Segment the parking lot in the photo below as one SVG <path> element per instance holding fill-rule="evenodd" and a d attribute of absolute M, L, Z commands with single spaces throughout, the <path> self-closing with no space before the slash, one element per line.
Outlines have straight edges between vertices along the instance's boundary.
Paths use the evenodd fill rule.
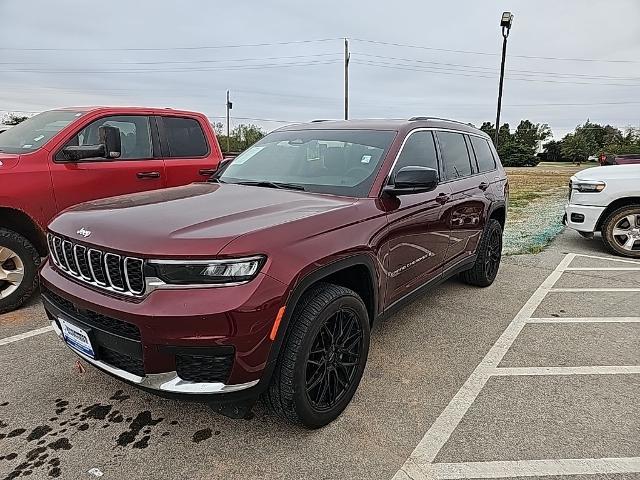
<path fill-rule="evenodd" d="M 566 231 L 541 254 L 505 257 L 496 283 L 487 289 L 471 288 L 454 280 L 447 282 L 374 328 L 368 366 L 354 401 L 337 421 L 315 432 L 289 426 L 257 406 L 252 420 L 232 420 L 213 413 L 206 405 L 161 399 L 114 380 L 90 367 L 78 368 L 76 357 L 50 332 L 39 333 L 48 324 L 37 299 L 21 310 L 0 316 L 0 367 L 4 373 L 0 397 L 0 477 L 87 479 L 102 474 L 102 478 L 265 478 L 388 479 L 561 477 L 582 478 L 640 478 L 640 263 L 605 255 L 598 239 L 590 242 Z"/>

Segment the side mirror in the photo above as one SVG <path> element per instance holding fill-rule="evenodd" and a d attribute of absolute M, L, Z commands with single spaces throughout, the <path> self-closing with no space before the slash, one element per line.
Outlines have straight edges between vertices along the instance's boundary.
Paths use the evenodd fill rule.
<path fill-rule="evenodd" d="M 121 155 L 121 141 L 120 132 L 117 127 L 107 126 L 101 126 L 99 129 L 99 139 L 100 143 L 95 145 L 69 146 L 64 147 L 63 154 L 66 160 L 71 161 L 79 161 L 87 159 L 94 159 L 99 158 L 110 159 L 119 158 Z"/>
<path fill-rule="evenodd" d="M 437 170 L 431 168 L 416 166 L 408 166 L 400 169 L 396 174 L 393 183 L 384 187 L 383 192 L 396 196 L 401 195 L 420 193 L 431 191 L 437 187 L 439 180 L 439 175 Z"/>
<path fill-rule="evenodd" d="M 99 129 L 99 135 L 100 143 L 105 146 L 106 158 L 112 159 L 119 158 L 122 152 L 121 145 L 121 137 L 119 129 L 117 127 L 109 126 L 101 126 Z"/>

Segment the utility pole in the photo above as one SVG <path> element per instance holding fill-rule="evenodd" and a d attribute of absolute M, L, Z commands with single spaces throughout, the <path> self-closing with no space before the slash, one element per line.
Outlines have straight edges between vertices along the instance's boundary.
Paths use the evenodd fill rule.
<path fill-rule="evenodd" d="M 344 119 L 348 121 L 349 99 L 349 72 L 348 70 L 350 57 L 349 48 L 349 43 L 347 37 L 344 40 Z"/>
<path fill-rule="evenodd" d="M 500 125 L 500 118 L 503 86 L 506 55 L 507 41 L 511 26 L 512 26 L 513 16 L 510 12 L 504 12 L 502 15 L 500 24 L 502 28 L 503 44 L 502 51 L 501 68 L 499 86 L 495 132 L 494 144 L 497 149 L 498 146 L 499 133 Z"/>
<path fill-rule="evenodd" d="M 226 95 L 226 109 L 227 143 L 227 153 L 231 152 L 230 151 L 230 110 L 231 110 L 233 106 L 232 102 L 230 102 L 230 94 L 229 90 L 227 90 Z"/>

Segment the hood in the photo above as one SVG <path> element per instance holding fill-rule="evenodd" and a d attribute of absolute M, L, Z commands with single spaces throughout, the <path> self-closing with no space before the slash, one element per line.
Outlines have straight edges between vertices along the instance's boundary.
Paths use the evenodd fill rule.
<path fill-rule="evenodd" d="M 588 168 L 575 174 L 573 178 L 580 180 L 611 180 L 636 178 L 636 179 L 640 180 L 640 164 L 628 164 L 626 165 L 613 165 Z"/>
<path fill-rule="evenodd" d="M 10 169 L 16 166 L 20 159 L 20 154 L 12 154 L 0 152 L 0 172 Z"/>
<path fill-rule="evenodd" d="M 197 183 L 186 186 L 110 198 L 81 204 L 65 211 L 50 224 L 50 229 L 77 241 L 127 253 L 137 254 L 144 257 L 185 257 L 210 256 L 218 254 L 226 245 L 239 236 L 295 221 L 351 205 L 356 199 L 336 197 L 286 190 L 237 185 L 209 183 Z M 81 228 L 92 233 L 85 237 L 77 233 Z"/>

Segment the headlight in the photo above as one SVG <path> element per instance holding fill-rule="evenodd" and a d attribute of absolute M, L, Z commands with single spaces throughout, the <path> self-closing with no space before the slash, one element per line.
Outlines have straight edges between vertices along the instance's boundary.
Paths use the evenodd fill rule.
<path fill-rule="evenodd" d="M 246 283 L 255 277 L 264 263 L 265 256 L 255 256 L 243 258 L 183 261 L 175 260 L 152 260 L 148 264 L 155 269 L 155 275 L 166 283 L 182 285 L 191 284 L 209 284 L 218 285 Z"/>
<path fill-rule="evenodd" d="M 572 188 L 582 193 L 594 193 L 601 192 L 606 187 L 606 183 L 602 181 L 576 181 L 571 184 Z"/>

